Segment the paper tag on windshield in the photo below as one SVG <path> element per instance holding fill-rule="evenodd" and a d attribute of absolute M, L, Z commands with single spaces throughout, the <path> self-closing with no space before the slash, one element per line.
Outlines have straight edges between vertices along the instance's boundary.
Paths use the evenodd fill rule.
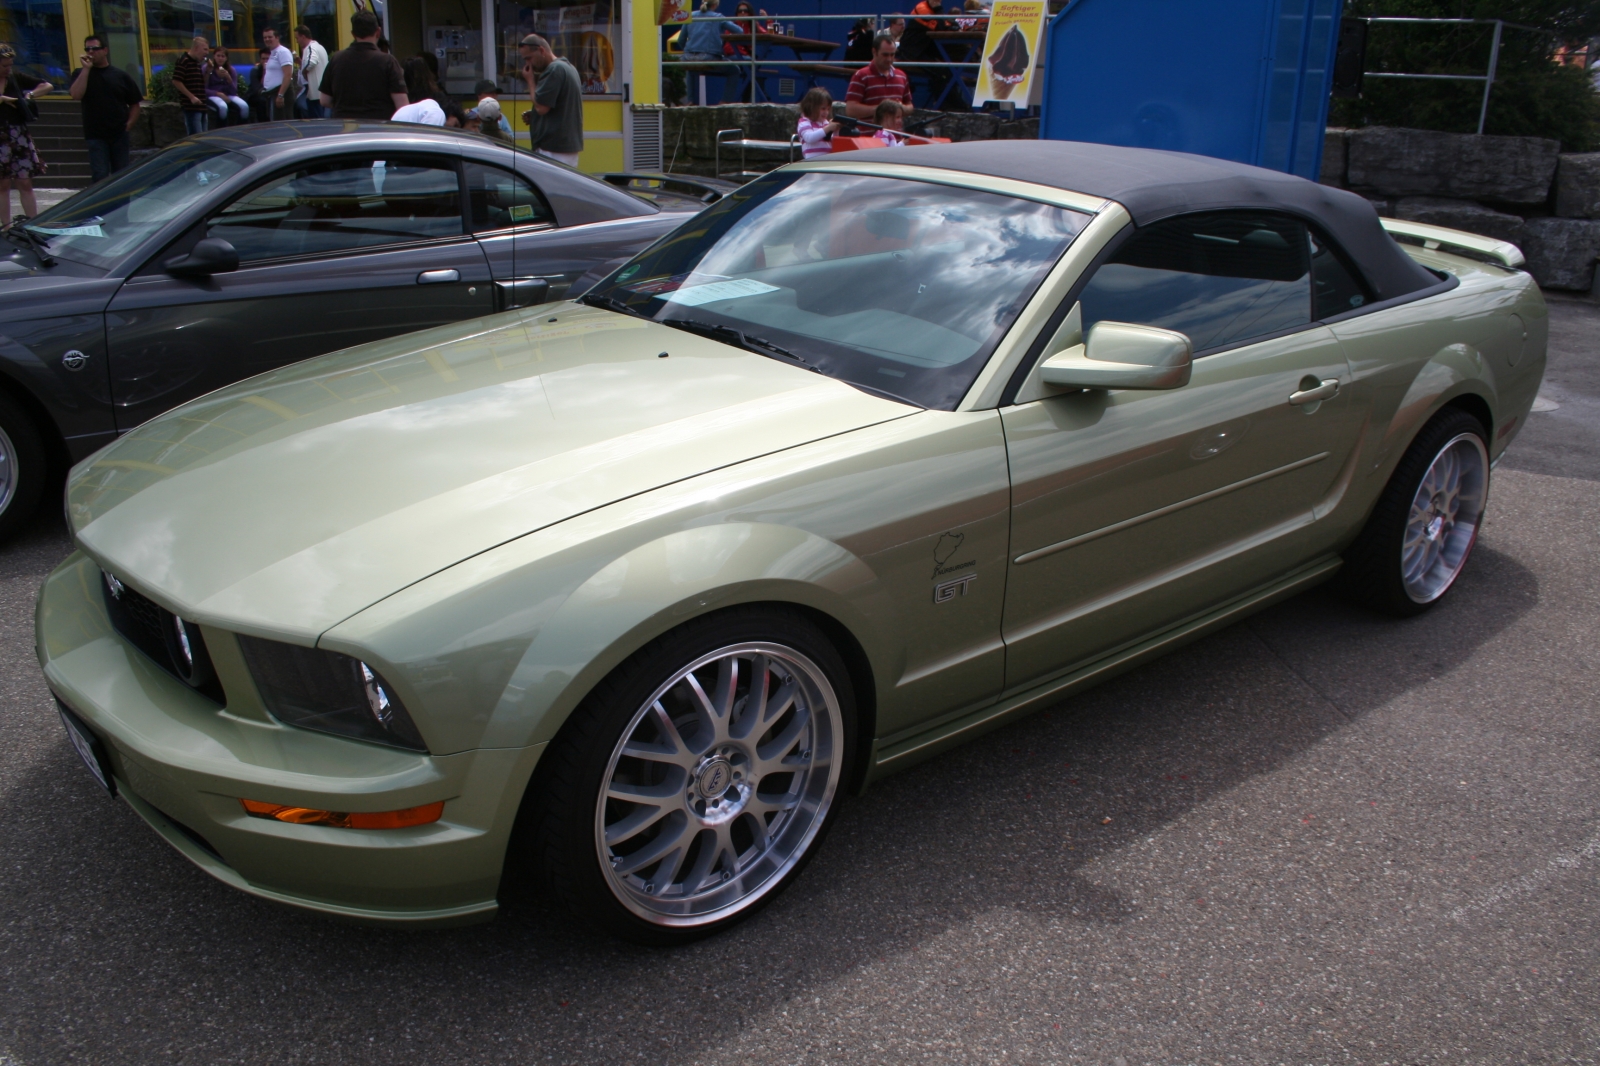
<path fill-rule="evenodd" d="M 34 227 L 51 236 L 86 236 L 100 238 L 105 236 L 101 226 L 97 225 L 89 225 L 63 228 L 40 226 Z"/>
<path fill-rule="evenodd" d="M 751 296 L 774 291 L 779 287 L 749 279 L 738 279 L 695 286 L 674 291 L 669 298 L 671 303 L 689 306 L 698 306 L 719 300 Z"/>

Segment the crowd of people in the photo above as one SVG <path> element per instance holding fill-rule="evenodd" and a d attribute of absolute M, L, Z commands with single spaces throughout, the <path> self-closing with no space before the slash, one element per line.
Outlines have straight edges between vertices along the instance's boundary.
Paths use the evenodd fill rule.
<path fill-rule="evenodd" d="M 242 78 L 231 63 L 229 51 L 197 35 L 171 65 L 171 82 L 189 135 L 240 123 L 322 118 L 403 122 L 461 128 L 512 144 L 516 138 L 502 109 L 498 84 L 486 78 L 475 85 L 476 104 L 466 108 L 439 87 L 437 57 L 424 52 L 402 63 L 390 50 L 373 13 L 358 9 L 351 18 L 352 45 L 331 55 L 305 24 L 294 28 L 298 54 L 284 45 L 273 27 L 264 30 L 256 65 Z M 67 89 L 80 106 L 92 180 L 100 180 L 129 166 L 133 131 L 146 100 L 145 91 L 128 72 L 112 64 L 109 48 L 100 35 L 86 37 L 78 68 Z M 575 167 L 583 147 L 582 80 L 570 62 L 555 55 L 545 38 L 530 34 L 520 43 L 521 69 L 532 106 L 522 115 L 533 151 Z M 14 69 L 15 48 L 0 43 L 0 228 L 11 223 L 11 188 L 16 188 L 25 215 L 38 213 L 33 181 L 46 170 L 28 127 L 39 116 L 34 98 L 55 87 Z"/>

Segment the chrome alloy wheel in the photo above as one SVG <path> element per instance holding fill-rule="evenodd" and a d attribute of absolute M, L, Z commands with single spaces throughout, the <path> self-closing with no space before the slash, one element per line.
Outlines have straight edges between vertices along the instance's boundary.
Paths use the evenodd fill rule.
<path fill-rule="evenodd" d="M 1401 575 L 1406 593 L 1414 603 L 1429 603 L 1444 595 L 1459 574 L 1475 542 L 1486 507 L 1490 465 L 1483 442 L 1475 433 L 1460 433 L 1443 445 L 1423 476 L 1411 504 L 1401 550 Z"/>
<path fill-rule="evenodd" d="M 780 644 L 746 643 L 717 649 L 675 672 L 632 717 L 610 758 L 595 816 L 595 842 L 609 887 L 628 911 L 663 926 L 688 927 L 715 922 L 745 908 L 777 886 L 804 856 L 825 821 L 838 788 L 844 743 L 840 703 L 824 672 L 798 651 Z"/>

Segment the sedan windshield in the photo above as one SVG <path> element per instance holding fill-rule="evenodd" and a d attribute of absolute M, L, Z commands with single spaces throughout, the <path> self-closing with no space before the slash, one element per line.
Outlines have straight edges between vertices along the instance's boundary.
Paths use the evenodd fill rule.
<path fill-rule="evenodd" d="M 1072 210 L 998 194 L 911 180 L 837 173 L 781 171 L 734 192 L 598 285 L 584 300 L 734 343 L 924 407 L 953 410 L 1033 292 L 1091 216 Z"/>
<path fill-rule="evenodd" d="M 46 243 L 50 255 L 102 268 L 114 265 L 219 183 L 237 173 L 251 162 L 245 155 L 191 143 L 167 149 L 144 164 L 58 204 L 26 223 L 27 229 Z"/>

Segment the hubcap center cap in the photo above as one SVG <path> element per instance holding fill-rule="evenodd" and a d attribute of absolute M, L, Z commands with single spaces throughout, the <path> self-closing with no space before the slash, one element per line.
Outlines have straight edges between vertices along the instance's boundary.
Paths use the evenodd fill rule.
<path fill-rule="evenodd" d="M 703 825 L 714 826 L 733 821 L 745 810 L 753 791 L 746 772 L 747 760 L 738 750 L 725 746 L 706 756 L 696 768 L 691 779 L 688 799 L 690 809 Z"/>
<path fill-rule="evenodd" d="M 724 759 L 719 758 L 711 761 L 700 770 L 696 783 L 701 796 L 708 800 L 713 800 L 721 797 L 733 782 L 733 769 L 730 763 Z"/>
<path fill-rule="evenodd" d="M 1426 535 L 1430 541 L 1435 541 L 1439 540 L 1444 528 L 1445 521 L 1443 515 L 1435 515 L 1428 523 L 1426 527 Z"/>

